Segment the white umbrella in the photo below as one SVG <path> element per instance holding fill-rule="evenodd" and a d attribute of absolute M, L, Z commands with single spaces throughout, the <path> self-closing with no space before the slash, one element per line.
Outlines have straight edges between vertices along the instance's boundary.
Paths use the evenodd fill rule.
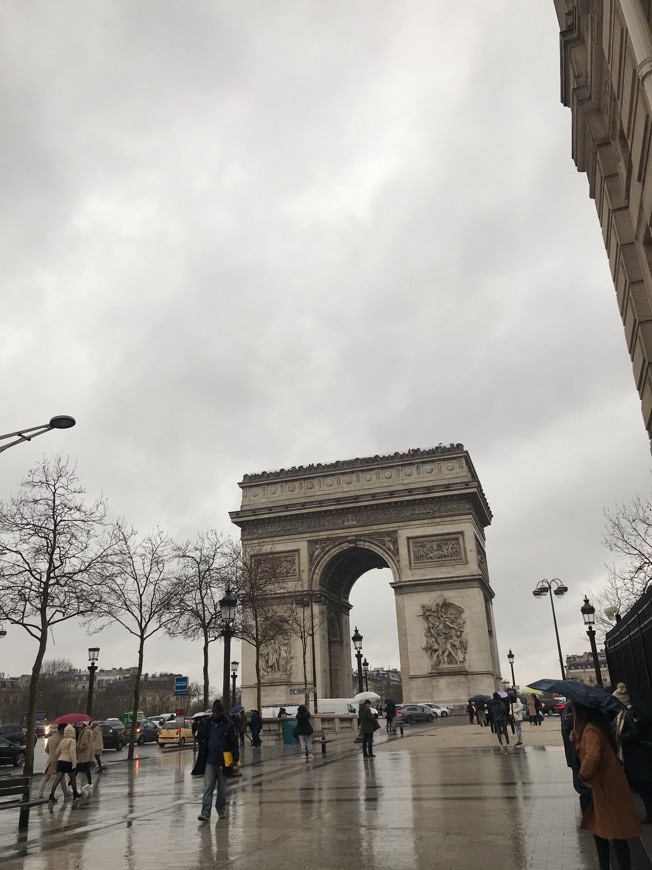
<path fill-rule="evenodd" d="M 212 715 L 212 710 L 207 710 L 209 711 L 201 711 L 194 714 L 192 718 L 198 718 Z"/>
<path fill-rule="evenodd" d="M 375 701 L 380 701 L 380 695 L 374 692 L 367 691 L 359 693 L 352 699 L 354 703 L 361 703 L 366 700 Z"/>

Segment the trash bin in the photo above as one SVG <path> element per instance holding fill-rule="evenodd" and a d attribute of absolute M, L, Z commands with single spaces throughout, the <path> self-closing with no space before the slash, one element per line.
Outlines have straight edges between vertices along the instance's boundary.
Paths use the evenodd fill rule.
<path fill-rule="evenodd" d="M 297 720 L 288 718 L 283 720 L 283 745 L 292 745 L 296 742 L 296 738 L 293 735 L 293 731 L 297 724 Z"/>

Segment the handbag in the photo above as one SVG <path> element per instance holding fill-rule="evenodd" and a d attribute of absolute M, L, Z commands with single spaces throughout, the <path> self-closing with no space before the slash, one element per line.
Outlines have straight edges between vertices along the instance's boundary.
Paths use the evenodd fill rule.
<path fill-rule="evenodd" d="M 233 753 L 224 750 L 223 755 L 223 769 L 224 775 L 228 777 L 232 776 L 234 771 L 233 762 Z"/>

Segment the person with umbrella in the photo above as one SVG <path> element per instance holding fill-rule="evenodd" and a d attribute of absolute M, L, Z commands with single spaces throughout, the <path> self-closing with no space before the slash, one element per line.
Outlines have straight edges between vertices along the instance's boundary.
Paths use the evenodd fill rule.
<path fill-rule="evenodd" d="M 362 748 L 363 752 L 363 757 L 375 757 L 373 750 L 373 733 L 380 727 L 377 721 L 374 717 L 371 711 L 371 703 L 370 699 L 365 699 L 360 707 L 359 720 L 360 728 L 363 738 Z"/>
<path fill-rule="evenodd" d="M 76 744 L 76 731 L 73 724 L 66 724 L 64 728 L 63 737 L 55 751 L 55 755 L 57 759 L 57 770 L 54 782 L 49 797 L 49 801 L 53 803 L 57 801 L 55 794 L 56 788 L 61 782 L 64 776 L 68 775 L 70 784 L 73 790 L 73 797 L 76 799 L 81 797 L 81 793 L 77 790 L 76 781 L 76 773 L 75 769 L 77 761 Z"/>

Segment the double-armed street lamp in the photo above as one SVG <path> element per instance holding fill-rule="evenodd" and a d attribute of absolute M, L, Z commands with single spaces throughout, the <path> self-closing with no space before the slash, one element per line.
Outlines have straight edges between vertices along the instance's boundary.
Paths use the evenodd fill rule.
<path fill-rule="evenodd" d="M 595 609 L 589 601 L 586 595 L 581 610 L 584 622 L 587 627 L 587 634 L 589 638 L 596 677 L 596 681 L 598 685 L 603 686 L 603 682 L 596 643 L 596 633 L 593 627 L 595 620 Z"/>
<path fill-rule="evenodd" d="M 362 667 L 364 675 L 365 691 L 369 691 L 368 677 L 369 671 L 369 663 L 365 657 L 362 663 Z"/>
<path fill-rule="evenodd" d="M 97 661 L 98 661 L 100 649 L 95 647 L 93 648 L 88 648 L 88 653 L 89 663 L 88 667 L 89 673 L 89 683 L 87 701 L 87 707 L 86 712 L 88 716 L 92 716 L 93 694 L 94 694 L 95 676 L 98 669 Z"/>
<path fill-rule="evenodd" d="M 566 679 L 556 617 L 554 605 L 553 596 L 561 597 L 568 592 L 568 588 L 559 578 L 554 578 L 550 581 L 545 578 L 538 582 L 532 593 L 536 598 L 541 598 L 551 593 L 550 597 L 554 627 L 557 645 L 562 679 Z"/>
<path fill-rule="evenodd" d="M 58 415 L 51 418 L 49 423 L 23 429 L 2 435 L 0 435 L 0 441 L 12 438 L 14 439 L 7 444 L 0 447 L 0 453 L 11 447 L 21 443 L 30 441 L 37 436 L 56 429 L 66 429 L 74 427 L 76 422 L 73 417 L 66 415 Z"/>
<path fill-rule="evenodd" d="M 220 607 L 223 625 L 222 632 L 224 639 L 223 691 L 222 693 L 224 709 L 228 713 L 231 707 L 230 692 L 231 677 L 229 667 L 230 649 L 231 639 L 234 635 L 233 624 L 235 619 L 236 613 L 237 600 L 232 593 L 230 588 L 227 588 L 226 595 L 220 600 Z"/>
<path fill-rule="evenodd" d="M 360 694 L 363 690 L 362 653 L 362 642 L 363 638 L 356 625 L 352 639 L 356 651 L 355 655 L 357 660 L 358 691 Z"/>
<path fill-rule="evenodd" d="M 514 672 L 514 663 L 515 657 L 510 647 L 507 656 L 511 671 L 512 687 L 516 687 Z"/>
<path fill-rule="evenodd" d="M 231 664 L 232 696 L 232 704 L 235 704 L 236 694 L 236 679 L 239 666 L 239 662 L 234 660 Z"/>

